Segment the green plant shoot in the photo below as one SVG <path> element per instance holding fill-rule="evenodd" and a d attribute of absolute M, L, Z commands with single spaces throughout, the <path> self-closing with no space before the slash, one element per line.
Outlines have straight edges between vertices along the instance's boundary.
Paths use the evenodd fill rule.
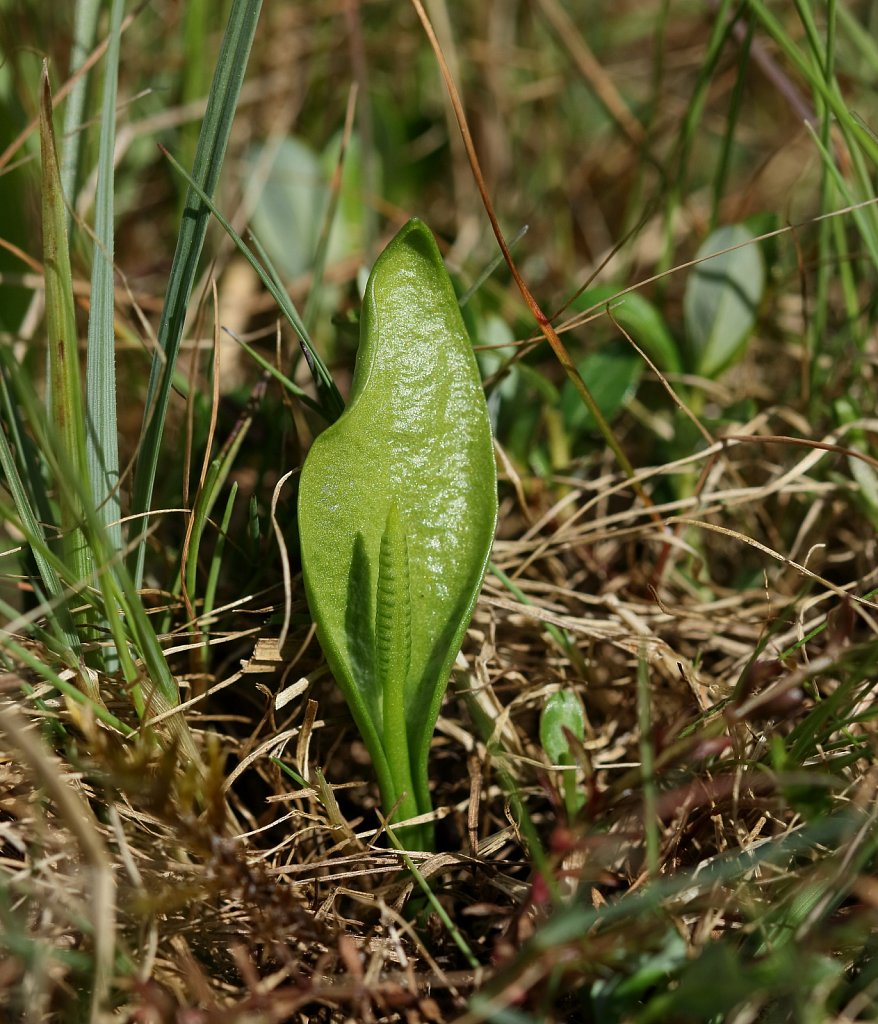
<path fill-rule="evenodd" d="M 392 240 L 376 262 L 366 286 L 356 367 L 347 410 L 314 442 L 301 474 L 298 510 L 304 585 L 320 643 L 372 758 L 386 812 L 399 822 L 432 810 L 427 771 L 430 743 L 449 675 L 477 599 L 495 531 L 497 514 L 496 474 L 488 413 L 476 362 L 451 282 L 431 232 L 421 221 L 411 220 Z M 433 826 L 416 825 L 400 830 L 399 837 L 410 848 L 431 848 Z"/>
<path fill-rule="evenodd" d="M 573 766 L 576 762 L 569 738 L 573 737 L 582 743 L 585 733 L 585 713 L 577 695 L 559 690 L 548 699 L 541 716 L 540 727 L 540 740 L 544 750 L 554 765 Z M 585 796 L 578 786 L 574 772 L 565 772 L 563 776 L 563 793 L 568 816 L 572 818 L 584 806 Z"/>

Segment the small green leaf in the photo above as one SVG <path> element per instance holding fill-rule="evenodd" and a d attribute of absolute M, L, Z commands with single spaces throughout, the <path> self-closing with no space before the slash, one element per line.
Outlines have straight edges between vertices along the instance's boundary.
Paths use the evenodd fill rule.
<path fill-rule="evenodd" d="M 322 155 L 318 155 L 308 144 L 296 137 L 288 137 L 277 143 L 253 145 L 248 152 L 244 164 L 245 181 L 255 178 L 264 182 L 252 214 L 251 226 L 269 254 L 272 262 L 287 280 L 312 270 L 330 200 L 330 187 L 342 138 L 337 135 Z M 363 211 L 359 145 L 355 136 L 350 142 L 339 184 L 339 202 L 331 229 L 327 257 L 332 261 L 361 251 Z"/>
<path fill-rule="evenodd" d="M 305 592 L 324 652 L 372 756 L 387 812 L 397 806 L 397 819 L 431 810 L 427 776 L 429 747 L 445 687 L 480 588 L 494 534 L 497 510 L 495 465 L 487 409 L 474 356 L 451 283 L 432 235 L 423 223 L 413 219 L 399 233 L 377 260 L 366 289 L 356 370 L 347 411 L 315 441 L 302 471 L 299 495 L 299 523 Z M 404 841 L 430 845 L 430 830 L 410 831 Z"/>
<path fill-rule="evenodd" d="M 295 138 L 287 138 L 268 147 L 264 144 L 255 145 L 249 150 L 244 166 L 247 181 L 258 175 L 265 180 L 253 212 L 250 224 L 283 276 L 289 279 L 297 276 L 309 269 L 316 249 L 322 214 L 327 202 L 327 189 L 318 157 L 306 143 Z"/>
<path fill-rule="evenodd" d="M 585 730 L 585 720 L 583 708 L 578 698 L 573 693 L 561 691 L 555 693 L 548 699 L 542 714 L 540 724 L 540 743 L 553 764 L 572 764 L 572 759 L 567 731 L 580 740 L 584 740 Z"/>
<path fill-rule="evenodd" d="M 583 742 L 585 733 L 585 712 L 579 699 L 573 693 L 560 691 L 549 697 L 542 714 L 540 724 L 540 741 L 549 759 L 556 765 L 572 765 L 576 763 L 571 747 L 570 736 Z M 573 818 L 584 805 L 586 796 L 578 786 L 575 772 L 564 772 L 562 788 L 568 815 Z"/>
<path fill-rule="evenodd" d="M 613 347 L 591 354 L 578 364 L 579 372 L 588 385 L 601 413 L 608 422 L 612 422 L 635 392 L 644 368 L 643 360 L 629 348 Z M 561 409 L 567 428 L 580 432 L 597 431 L 598 426 L 590 411 L 583 403 L 573 384 L 568 379 L 562 388 Z"/>
<path fill-rule="evenodd" d="M 650 301 L 635 291 L 626 292 L 620 295 L 620 289 L 610 283 L 589 289 L 571 303 L 570 312 L 598 311 L 601 305 L 609 307 L 613 318 L 631 337 L 634 341 L 656 364 L 663 372 L 681 372 L 682 362 L 678 346 L 659 311 Z M 591 388 L 591 382 L 586 378 Z"/>
<path fill-rule="evenodd" d="M 684 311 L 686 330 L 694 360 L 694 370 L 707 377 L 714 377 L 735 360 L 753 329 L 759 304 L 762 298 L 765 280 L 764 260 L 752 234 L 743 224 L 722 227 L 712 233 L 699 248 L 696 259 L 704 261 L 697 264 L 689 278 L 684 297 Z"/>

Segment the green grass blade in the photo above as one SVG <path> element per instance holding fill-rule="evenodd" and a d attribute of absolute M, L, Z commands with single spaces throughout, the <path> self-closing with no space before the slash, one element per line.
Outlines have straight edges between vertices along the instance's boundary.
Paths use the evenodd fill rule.
<path fill-rule="evenodd" d="M 469 944 L 448 913 L 446 909 L 433 892 L 428 882 L 404 848 L 394 831 L 382 817 L 382 823 L 386 826 L 386 831 L 392 845 L 401 855 L 404 863 L 458 948 L 472 968 L 478 969 L 480 965 Z"/>
<path fill-rule="evenodd" d="M 309 368 L 321 401 L 321 413 L 329 422 L 333 422 L 344 410 L 344 401 L 328 369 L 311 341 L 306 325 L 285 289 L 281 278 L 268 254 L 255 235 L 251 235 L 257 253 L 270 277 L 270 285 L 261 267 L 257 266 L 243 249 L 241 250 L 278 302 L 279 306 L 298 336 L 306 356 Z M 224 227 L 227 223 L 217 215 Z M 231 230 L 230 225 L 226 230 Z"/>
<path fill-rule="evenodd" d="M 84 545 L 97 571 L 83 578 L 63 560 L 54 555 L 46 544 L 40 526 L 29 536 L 24 516 L 20 525 L 33 551 L 53 570 L 59 582 L 52 587 L 66 598 L 68 590 L 96 610 L 98 617 L 104 620 L 112 638 L 132 701 L 139 716 L 148 717 L 166 712 L 179 704 L 179 693 L 158 638 L 119 552 L 111 554 L 105 531 L 91 502 L 87 482 L 76 474 L 55 438 L 56 434 L 29 380 L 23 372 L 15 373 L 15 365 L 10 350 L 0 347 L 0 358 L 15 390 L 15 398 L 40 450 L 44 453 L 50 477 L 57 482 L 57 489 L 82 509 L 81 532 Z M 190 761 L 200 764 L 200 756 L 182 714 L 167 719 L 166 729 Z M 71 657 L 63 651 L 59 655 L 70 665 Z M 94 701 L 100 700 L 96 694 L 89 694 Z"/>
<path fill-rule="evenodd" d="M 839 126 L 850 132 L 868 158 L 878 165 L 878 143 L 860 126 L 847 108 L 836 81 L 827 81 L 819 70 L 811 65 L 807 57 L 801 52 L 797 43 L 789 34 L 778 19 L 762 0 L 748 0 L 748 7 L 776 43 L 798 73 L 808 84 L 814 94 L 820 96 L 838 120 Z"/>
<path fill-rule="evenodd" d="M 1 347 L 0 352 L 0 420 L 8 434 L 8 443 L 24 475 L 23 481 L 26 485 L 29 504 L 34 516 L 44 525 L 53 522 L 54 516 L 41 466 L 43 462 L 32 438 L 26 433 L 18 405 L 14 400 L 10 386 L 12 375 L 22 372 L 9 348 Z"/>
<path fill-rule="evenodd" d="M 35 559 L 45 593 L 59 603 L 51 620 L 68 650 L 78 655 L 80 648 L 79 637 L 64 600 L 64 589 L 58 574 L 49 557 L 48 547 L 43 529 L 31 506 L 30 497 L 26 490 L 4 431 L 0 429 L 0 463 L 5 485 L 12 497 L 20 523 Z"/>
<path fill-rule="evenodd" d="M 304 323 L 267 254 L 256 238 L 252 235 L 257 255 L 251 250 L 209 197 L 171 154 L 165 151 L 166 157 L 177 172 L 184 176 L 254 270 L 277 303 L 281 311 L 297 335 L 305 352 L 311 372 L 323 401 L 322 406 L 294 385 L 285 384 L 305 404 L 320 414 L 329 422 L 334 422 L 344 409 L 344 403 L 332 377 L 313 345 Z M 259 359 L 254 350 L 247 348 L 248 353 L 283 383 L 287 380 L 269 364 Z M 265 266 L 260 264 L 259 259 L 265 261 Z M 246 348 L 245 342 L 238 342 Z"/>
<path fill-rule="evenodd" d="M 234 339 L 244 352 L 293 396 L 300 400 L 311 409 L 323 415 L 321 408 L 306 392 L 292 381 L 258 351 L 240 338 L 236 337 Z"/>
<path fill-rule="evenodd" d="M 87 481 L 86 441 L 82 404 L 72 277 L 66 229 L 66 208 L 62 191 L 52 119 L 52 101 L 47 67 L 44 63 L 41 94 L 40 138 L 42 165 L 42 216 L 47 338 L 50 370 L 49 406 L 60 458 L 70 466 L 75 481 Z M 82 528 L 84 506 L 77 489 L 61 485 L 58 490 L 62 558 L 76 580 L 84 582 L 93 578 L 94 564 Z"/>
<path fill-rule="evenodd" d="M 732 31 L 732 21 L 729 17 L 732 0 L 722 0 L 718 10 L 713 16 L 711 33 L 681 128 L 675 154 L 676 173 L 672 176 L 666 204 L 664 229 L 663 252 L 657 268 L 660 273 L 666 271 L 672 266 L 674 246 L 674 228 L 685 191 L 691 153 L 701 125 L 711 83 L 721 56 Z"/>
<path fill-rule="evenodd" d="M 220 523 L 216 544 L 213 552 L 205 591 L 203 613 L 206 617 L 212 613 L 215 604 L 216 592 L 224 552 L 232 515 L 238 492 L 238 482 L 233 482 L 227 499 L 223 517 Z"/>
<path fill-rule="evenodd" d="M 204 40 L 209 39 L 214 26 L 222 16 L 222 7 L 217 11 L 217 5 L 210 0 L 188 0 L 183 9 L 183 25 L 185 61 L 181 70 L 182 74 L 180 101 L 184 105 L 197 101 L 205 95 L 210 82 L 210 69 Z M 192 121 L 181 126 L 179 139 L 181 160 L 185 166 L 193 166 L 198 144 L 198 122 Z M 185 191 L 181 185 L 181 209 L 186 200 Z"/>
<path fill-rule="evenodd" d="M 81 147 L 81 129 L 89 79 L 87 74 L 82 74 L 73 85 L 65 106 L 60 176 L 62 191 L 72 205 L 76 189 L 76 183 Z M 94 46 L 100 9 L 101 0 L 76 0 L 72 45 L 68 71 L 71 77 L 78 71 Z M 67 225 L 69 231 L 72 219 L 68 212 Z"/>
<path fill-rule="evenodd" d="M 709 233 L 719 226 L 720 208 L 732 170 L 736 137 L 736 130 L 748 81 L 746 72 L 749 64 L 753 33 L 753 23 L 748 21 L 746 34 L 740 45 L 740 53 L 738 61 L 738 69 L 730 100 L 717 167 L 713 183 Z"/>
<path fill-rule="evenodd" d="M 196 602 L 197 579 L 200 545 L 210 516 L 223 488 L 226 484 L 238 454 L 250 430 L 253 420 L 253 407 L 251 403 L 223 445 L 207 467 L 203 480 L 200 485 L 192 508 L 184 563 L 180 568 L 186 571 L 183 580 L 186 597 L 193 609 Z"/>
<path fill-rule="evenodd" d="M 825 147 L 821 138 L 810 125 L 805 125 L 819 151 L 825 168 L 846 204 L 853 207 L 851 215 L 857 227 L 873 266 L 878 270 L 878 234 L 873 230 L 870 218 L 866 214 L 867 208 L 861 206 L 859 197 L 852 192 L 844 176 L 839 169 L 831 152 Z"/>
<path fill-rule="evenodd" d="M 645 649 L 643 645 L 638 655 L 637 680 L 637 696 L 639 735 L 639 746 L 641 762 L 643 802 L 643 824 L 645 839 L 646 865 L 650 878 L 654 879 L 659 876 L 660 860 L 660 838 L 657 820 L 657 791 L 655 777 L 655 754 L 652 735 L 653 727 L 650 689 L 649 668 Z"/>
<path fill-rule="evenodd" d="M 147 394 L 147 413 L 134 480 L 132 509 L 135 514 L 149 512 L 174 369 L 179 350 L 189 300 L 194 283 L 210 213 L 198 190 L 190 187 L 180 229 L 158 333 L 158 351 L 153 360 Z M 261 0 L 233 0 L 200 134 L 193 169 L 193 183 L 208 196 L 213 196 L 224 159 L 232 123 L 262 4 Z M 146 542 L 143 538 L 136 546 L 133 562 L 133 581 L 139 587 L 143 573 Z"/>
<path fill-rule="evenodd" d="M 113 264 L 114 236 L 113 230 L 115 118 L 121 23 L 125 0 L 113 0 L 101 121 L 93 259 L 91 283 L 86 384 L 87 426 L 87 459 L 92 492 L 99 519 L 104 525 L 112 552 L 122 551 L 122 539 L 120 522 L 118 432 L 116 401 Z"/>

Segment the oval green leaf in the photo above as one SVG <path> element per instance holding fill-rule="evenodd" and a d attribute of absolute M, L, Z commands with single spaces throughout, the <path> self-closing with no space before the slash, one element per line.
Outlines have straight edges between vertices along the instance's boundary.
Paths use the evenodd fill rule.
<path fill-rule="evenodd" d="M 755 325 L 757 310 L 763 295 L 765 279 L 764 261 L 754 236 L 743 224 L 720 227 L 708 237 L 699 249 L 695 259 L 704 261 L 697 264 L 688 280 L 684 297 L 684 313 L 686 330 L 694 358 L 694 369 L 703 376 L 714 377 L 736 359 Z"/>
<path fill-rule="evenodd" d="M 299 524 L 305 592 L 324 653 L 373 759 L 386 811 L 397 807 L 397 819 L 430 811 L 427 777 L 429 745 L 445 688 L 484 575 L 496 525 L 497 507 L 495 463 L 487 409 L 476 362 L 449 277 L 431 233 L 421 221 L 411 220 L 378 258 L 366 287 L 357 362 L 348 406 L 342 416 L 315 440 L 302 471 L 299 494 Z M 429 830 L 405 837 L 409 845 L 430 843 Z"/>

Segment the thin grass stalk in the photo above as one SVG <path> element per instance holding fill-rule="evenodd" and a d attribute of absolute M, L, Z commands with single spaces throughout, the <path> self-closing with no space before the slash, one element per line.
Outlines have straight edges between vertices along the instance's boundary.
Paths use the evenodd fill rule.
<path fill-rule="evenodd" d="M 50 627 L 57 638 L 78 662 L 80 655 L 80 645 L 79 636 L 68 607 L 64 589 L 57 571 L 51 561 L 51 555 L 42 525 L 33 511 L 29 497 L 4 431 L 0 429 L 0 468 L 3 472 L 4 483 L 14 502 L 19 521 L 18 526 L 24 534 L 36 563 L 43 589 L 48 597 L 57 602 L 55 614 L 50 617 Z M 3 517 L 9 522 L 14 521 L 8 514 Z"/>
<path fill-rule="evenodd" d="M 100 571 L 97 578 L 102 585 L 99 609 L 107 615 L 108 626 L 133 706 L 140 720 L 162 716 L 164 730 L 189 761 L 201 770 L 201 759 L 185 718 L 179 714 L 169 714 L 179 702 L 176 685 L 155 632 L 127 575 L 123 564 L 114 572 Z M 109 717 L 100 695 L 96 696 L 87 685 L 94 678 L 90 670 L 71 658 L 69 650 L 49 644 L 49 648 L 61 663 L 74 670 L 82 683 L 81 702 L 87 704 L 97 718 L 130 732 L 127 726 L 123 727 L 113 715 Z M 23 657 L 22 650 L 7 634 L 3 638 L 3 645 L 18 661 L 35 668 L 35 659 Z M 69 698 L 76 688 L 70 683 L 63 680 L 55 688 Z M 47 666 L 40 673 L 54 686 L 59 677 Z M 94 533 L 89 533 L 89 541 L 95 551 L 101 549 Z M 45 604 L 45 614 L 51 622 L 54 612 L 53 605 Z M 95 604 L 94 596 L 84 591 L 80 596 Z M 100 527 L 92 516 L 89 525 L 99 533 Z M 141 664 L 136 663 L 129 647 L 133 649 L 141 660 Z M 63 564 L 55 563 L 55 572 L 64 570 Z M 39 544 L 28 538 L 36 551 Z M 52 557 L 49 551 L 45 556 L 51 563 Z"/>
<path fill-rule="evenodd" d="M 103 524 L 111 550 L 115 555 L 123 550 L 120 520 L 118 432 L 116 393 L 113 266 L 114 244 L 114 157 L 116 126 L 116 106 L 121 24 L 125 0 L 113 0 L 101 120 L 93 257 L 89 313 L 86 385 L 87 431 L 87 461 L 91 486 L 99 521 Z"/>
<path fill-rule="evenodd" d="M 772 865 L 776 872 L 785 869 L 797 857 L 811 857 L 818 844 L 834 846 L 850 835 L 851 813 L 829 815 L 762 844 L 755 844 L 744 852 L 721 854 L 702 864 L 697 872 L 682 871 L 595 906 L 587 899 L 573 900 L 556 909 L 552 915 L 472 998 L 469 1012 L 458 1019 L 458 1024 L 470 1024 L 502 1020 L 499 1011 L 520 993 L 519 979 L 536 966 L 538 978 L 557 961 L 550 954 L 584 940 L 591 934 L 615 924 L 623 925 L 628 921 L 641 927 L 649 914 L 667 914 L 664 904 L 685 896 L 690 903 L 695 892 L 709 896 L 720 886 L 737 887 L 763 865 Z"/>
<path fill-rule="evenodd" d="M 19 643 L 7 635 L 3 635 L 3 649 L 19 664 L 31 669 L 36 676 L 40 677 L 72 703 L 85 707 L 97 719 L 125 736 L 134 736 L 134 731 L 106 709 L 103 703 L 93 701 L 78 688 L 53 670 L 39 657 L 34 652 L 31 646 Z"/>
<path fill-rule="evenodd" d="M 835 80 L 825 81 L 823 74 L 817 74 L 797 45 L 778 19 L 768 8 L 763 0 L 747 0 L 749 8 L 774 40 L 797 72 L 809 85 L 813 91 L 821 96 L 837 119 L 840 128 L 848 131 L 871 161 L 878 165 L 878 140 L 872 138 L 862 125 L 858 124 L 846 105 Z"/>
<path fill-rule="evenodd" d="M 718 225 L 720 207 L 731 171 L 736 128 L 741 110 L 744 92 L 747 80 L 746 74 L 750 59 L 750 50 L 754 31 L 752 21 L 748 21 L 746 34 L 740 44 L 740 54 L 737 76 L 730 100 L 720 156 L 714 178 L 712 204 L 709 231 L 713 231 Z"/>
<path fill-rule="evenodd" d="M 637 677 L 637 699 L 643 804 L 643 822 L 645 838 L 647 871 L 651 879 L 655 879 L 659 876 L 660 862 L 660 841 L 656 808 L 657 804 L 657 794 L 655 778 L 655 754 L 653 746 L 651 703 L 649 681 L 649 665 L 646 651 L 642 648 L 638 656 Z"/>
<path fill-rule="evenodd" d="M 232 515 L 238 492 L 238 483 L 233 481 L 226 503 L 222 519 L 220 523 L 215 547 L 212 556 L 205 590 L 203 606 L 203 616 L 207 617 L 211 615 L 215 606 L 216 592 Z M 205 643 L 207 638 L 205 634 Z"/>
<path fill-rule="evenodd" d="M 84 482 L 88 479 L 85 430 L 82 405 L 73 286 L 66 227 L 66 208 L 62 191 L 52 119 L 52 105 L 47 66 L 44 62 L 41 96 L 40 134 L 42 166 L 42 216 L 46 303 L 46 327 L 51 386 L 48 398 L 50 414 L 62 459 L 68 463 L 77 479 Z M 58 500 L 62 558 L 76 580 L 84 582 L 94 579 L 94 565 L 82 528 L 84 508 L 76 489 L 60 486 Z M 88 673 L 83 673 L 83 680 L 94 700 L 101 699 Z M 76 617 L 76 626 L 87 626 L 89 615 Z"/>
<path fill-rule="evenodd" d="M 13 467 L 20 491 L 21 499 L 26 505 L 30 518 L 41 524 L 53 523 L 54 515 L 42 470 L 42 461 L 31 437 L 27 434 L 18 405 L 14 400 L 11 387 L 11 379 L 20 368 L 9 348 L 0 348 L 0 418 L 6 435 L 2 439 L 8 446 L 10 463 Z M 39 525 L 40 534 L 44 537 L 44 527 Z M 19 476 L 19 467 L 23 476 Z"/>
<path fill-rule="evenodd" d="M 188 0 L 183 9 L 183 39 L 186 58 L 183 64 L 180 100 L 183 106 L 201 99 L 207 90 L 210 73 L 207 50 L 203 42 L 211 37 L 211 28 L 216 14 L 223 15 L 213 0 Z M 180 127 L 179 137 L 180 159 L 184 166 L 194 166 L 198 142 L 198 122 L 190 121 Z M 188 200 L 186 189 L 180 186 L 180 210 L 181 215 Z"/>
<path fill-rule="evenodd" d="M 64 597 L 74 593 L 89 605 L 93 618 L 103 618 L 110 633 L 135 710 L 140 717 L 165 715 L 179 704 L 179 692 L 155 631 L 120 554 L 110 555 L 104 529 L 91 502 L 87 481 L 77 475 L 56 439 L 54 426 L 47 421 L 45 412 L 24 373 L 13 374 L 16 367 L 9 353 L 0 348 L 6 371 L 11 377 L 18 403 L 40 449 L 44 452 L 50 476 L 58 482 L 58 490 L 79 505 L 82 512 L 81 531 L 85 547 L 96 570 L 88 577 L 80 576 L 63 560 L 41 546 L 40 535 L 26 537 L 36 555 L 41 554 L 58 576 Z M 200 766 L 200 756 L 183 715 L 169 716 L 167 728 L 173 739 L 190 760 Z M 99 703 L 101 696 L 91 693 L 92 699 Z M 92 678 L 90 673 L 82 672 L 88 681 Z"/>
<path fill-rule="evenodd" d="M 76 841 L 82 866 L 86 869 L 89 889 L 89 920 L 92 943 L 93 971 L 88 1016 L 77 1015 L 78 1019 L 94 1024 L 104 1021 L 113 977 L 116 942 L 116 889 L 113 865 L 94 812 L 79 789 L 64 779 L 60 766 L 31 727 L 30 721 L 12 704 L 4 703 L 0 708 L 0 733 L 14 752 L 16 761 L 26 768 L 38 788 L 52 803 L 61 821 Z"/>
<path fill-rule="evenodd" d="M 404 863 L 441 922 L 468 963 L 475 970 L 479 969 L 480 965 L 469 944 L 448 913 L 446 909 L 436 896 L 429 884 L 394 832 L 394 827 L 390 826 L 386 819 L 378 812 L 381 822 L 392 845 L 400 854 Z"/>
<path fill-rule="evenodd" d="M 840 7 L 836 5 L 833 15 L 837 18 L 838 27 L 845 35 L 859 55 L 862 63 L 857 72 L 864 80 L 875 73 L 878 68 L 878 42 L 874 33 L 861 23 L 857 16 L 850 11 L 843 3 Z"/>
<path fill-rule="evenodd" d="M 309 333 L 291 298 L 286 292 L 279 275 L 256 237 L 251 235 L 256 253 L 252 251 L 219 210 L 213 201 L 171 155 L 165 151 L 166 156 L 174 169 L 185 177 L 244 257 L 258 275 L 298 337 L 305 355 L 320 398 L 318 403 L 296 386 L 286 382 L 284 377 L 243 342 L 238 341 L 265 369 L 272 373 L 305 404 L 320 415 L 329 423 L 333 422 L 344 410 L 344 402 L 328 369 L 311 342 Z M 266 263 L 262 267 L 256 255 Z"/>
<path fill-rule="evenodd" d="M 258 238 L 251 233 L 253 247 L 263 266 L 259 265 L 242 241 L 238 239 L 232 227 L 215 208 L 214 215 L 247 260 L 254 268 L 262 281 L 278 302 L 279 307 L 297 335 L 318 393 L 317 411 L 330 423 L 340 416 L 344 408 L 344 402 L 328 369 L 311 341 L 307 328 L 294 303 L 287 293 L 280 275 Z"/>
<path fill-rule="evenodd" d="M 5 170 L 12 160 L 27 143 L 34 131 L 38 129 L 41 114 L 37 113 L 0 153 L 0 171 Z M 80 70 L 84 73 L 91 69 L 100 59 L 106 51 L 108 44 L 108 40 L 104 40 L 95 47 L 82 64 Z M 76 83 L 75 79 L 69 79 L 58 88 L 53 98 L 53 106 L 59 105 L 72 91 Z M 129 14 L 123 22 L 122 28 L 123 33 L 129 28 L 135 19 L 136 15 L 148 0 L 141 0 L 140 5 L 137 10 Z"/>
<path fill-rule="evenodd" d="M 180 228 L 158 332 L 158 349 L 152 363 L 146 402 L 147 413 L 141 435 L 139 455 L 134 479 L 132 509 L 135 514 L 146 514 L 150 510 L 172 380 L 184 328 L 188 304 L 194 284 L 210 214 L 197 189 L 190 187 Z M 233 0 L 197 145 L 192 178 L 204 195 L 213 196 L 225 156 L 232 124 L 263 0 Z M 140 587 L 144 573 L 146 517 L 143 519 L 144 534 L 133 550 L 132 573 L 135 586 Z"/>
<path fill-rule="evenodd" d="M 75 6 L 73 36 L 67 78 L 73 78 L 82 70 L 72 85 L 66 105 L 64 114 L 60 177 L 62 190 L 68 202 L 72 206 L 76 188 L 81 148 L 83 114 L 89 80 L 87 71 L 82 69 L 95 43 L 101 0 L 76 0 Z M 68 207 L 67 230 L 72 228 L 72 215 Z"/>
<path fill-rule="evenodd" d="M 566 375 L 595 421 L 601 433 L 637 495 L 659 527 L 663 524 L 653 509 L 653 503 L 638 480 L 632 464 L 597 404 L 591 392 L 554 327 L 537 302 L 514 261 L 488 191 L 460 96 L 429 18 L 420 0 L 410 0 L 436 57 L 464 142 L 473 175 L 494 234 L 511 274 L 522 297 Z"/>
<path fill-rule="evenodd" d="M 456 693 L 464 699 L 477 732 L 486 746 L 487 758 L 498 778 L 506 796 L 528 855 L 543 878 L 552 894 L 557 894 L 557 886 L 547 852 L 543 846 L 535 824 L 530 814 L 517 781 L 507 767 L 508 754 L 495 731 L 496 721 L 486 713 L 477 700 L 469 678 L 461 674 L 453 677 Z"/>
<path fill-rule="evenodd" d="M 376 146 L 371 99 L 373 94 L 369 86 L 369 70 L 363 33 L 362 6 L 359 0 L 345 0 L 344 11 L 348 36 L 348 43 L 354 83 L 361 101 L 358 105 L 357 115 L 362 166 L 362 180 L 364 196 L 363 209 L 363 251 L 364 261 L 369 267 L 373 263 L 378 236 L 378 220 L 374 203 L 379 193 L 379 173 L 380 163 Z"/>
<path fill-rule="evenodd" d="M 342 137 L 338 155 L 328 191 L 328 200 L 312 265 L 312 281 L 302 318 L 306 330 L 310 332 L 313 328 L 319 311 L 324 277 L 329 250 L 329 245 L 340 199 L 356 104 L 357 91 L 355 86 L 349 94 Z"/>
<path fill-rule="evenodd" d="M 841 97 L 841 90 L 834 73 L 834 60 L 836 5 L 832 0 L 827 4 L 827 29 L 826 42 L 822 40 L 810 6 L 801 0 L 795 0 L 800 19 L 805 29 L 808 43 L 817 67 L 815 74 L 818 81 Z M 847 117 L 839 118 L 839 123 L 854 169 L 854 179 L 858 184 L 861 197 L 866 198 L 874 195 L 874 186 L 867 162 L 867 157 L 874 165 L 878 164 L 878 153 L 869 154 L 864 148 L 858 133 L 860 129 L 859 121 L 846 110 Z M 878 211 L 869 206 L 863 213 L 863 222 L 869 226 L 869 232 L 873 239 L 878 239 Z"/>
<path fill-rule="evenodd" d="M 817 263 L 813 317 L 808 327 L 808 345 L 809 361 L 807 385 L 807 397 L 810 403 L 816 399 L 822 403 L 821 389 L 817 388 L 816 374 L 822 341 L 827 338 L 829 302 L 829 294 L 832 272 L 831 260 L 834 223 L 824 219 L 817 226 Z M 820 122 L 820 140 L 826 152 L 830 151 L 832 119 L 828 106 L 820 96 L 814 98 Z M 836 193 L 829 170 L 825 163 L 821 161 L 820 208 L 824 213 L 831 209 Z M 825 77 L 830 80 L 834 74 L 834 40 L 835 22 L 834 5 L 828 23 L 823 68 Z"/>
<path fill-rule="evenodd" d="M 833 218 L 831 224 L 836 254 L 837 278 L 842 293 L 844 309 L 849 323 L 853 326 L 862 314 L 861 298 L 850 250 L 850 243 L 844 222 L 839 218 Z M 814 394 L 820 394 L 824 387 L 815 370 Z M 849 355 L 844 351 L 845 339 L 836 348 L 837 355 L 847 361 Z M 825 331 L 829 330 L 827 316 Z"/>
<path fill-rule="evenodd" d="M 865 213 L 870 204 L 863 204 L 851 189 L 847 181 L 837 165 L 832 153 L 824 147 L 819 136 L 808 124 L 807 127 L 819 151 L 825 165 L 837 189 L 847 205 L 851 207 L 851 216 L 858 229 L 871 263 L 874 268 L 878 269 L 878 234 L 872 230 L 872 226 Z"/>
<path fill-rule="evenodd" d="M 729 16 L 732 0 L 722 0 L 720 7 L 713 17 L 713 22 L 705 53 L 681 128 L 679 142 L 675 150 L 675 161 L 676 173 L 671 175 L 665 210 L 662 253 L 656 268 L 660 275 L 669 271 L 673 263 L 674 243 L 674 229 L 686 182 L 686 172 L 707 100 L 709 88 L 721 55 L 732 33 L 735 18 Z M 659 288 L 663 287 L 664 281 L 660 279 Z"/>
<path fill-rule="evenodd" d="M 645 116 L 645 120 L 648 134 L 654 130 L 658 116 L 661 112 L 666 68 L 666 43 L 671 0 L 662 0 L 655 15 L 653 35 L 653 56 L 651 72 L 650 99 L 648 110 Z"/>
<path fill-rule="evenodd" d="M 201 613 L 196 610 L 199 554 L 205 528 L 222 489 L 225 485 L 238 454 L 253 422 L 253 403 L 252 398 L 245 414 L 240 418 L 216 457 L 206 462 L 190 514 L 178 570 L 170 591 L 173 596 L 182 593 L 190 621 L 189 627 L 194 633 L 199 631 L 199 620 L 210 611 L 205 603 Z M 170 612 L 163 619 L 162 630 L 171 629 L 171 617 Z M 225 537 L 223 532 L 226 527 L 222 527 L 217 547 L 220 554 Z M 211 568 L 211 574 L 218 573 L 218 566 L 214 561 Z M 213 574 L 214 592 L 218 580 Z M 232 492 L 237 494 L 237 485 L 233 483 Z M 203 637 L 206 652 L 207 637 Z M 227 507 L 226 516 L 231 514 Z"/>

